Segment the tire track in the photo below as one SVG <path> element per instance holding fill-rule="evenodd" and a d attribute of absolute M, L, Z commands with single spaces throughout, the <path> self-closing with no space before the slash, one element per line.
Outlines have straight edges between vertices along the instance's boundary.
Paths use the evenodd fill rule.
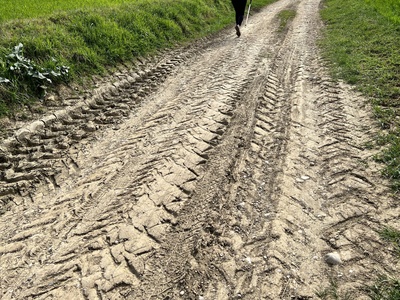
<path fill-rule="evenodd" d="M 1 225 L 5 234 L 2 240 L 2 273 L 7 275 L 0 284 L 4 299 L 60 297 L 71 294 L 78 299 L 96 299 L 104 297 L 123 297 L 126 291 L 139 287 L 149 259 L 165 240 L 165 233 L 176 224 L 175 217 L 195 189 L 197 180 L 204 172 L 204 166 L 209 157 L 207 153 L 219 144 L 233 114 L 239 94 L 249 83 L 245 76 L 254 73 L 254 58 L 250 55 L 245 61 L 234 48 L 220 52 L 217 46 L 211 53 L 201 54 L 202 60 L 189 68 L 181 67 L 176 78 L 167 78 L 165 85 L 129 118 L 119 125 L 118 131 L 115 127 L 92 134 L 101 142 L 83 143 L 66 149 L 68 159 L 61 161 L 69 168 L 53 175 L 51 185 L 42 187 L 37 183 L 31 197 L 33 203 L 14 208 L 3 216 Z M 71 126 L 68 130 L 74 131 L 74 120 L 88 120 L 85 110 L 67 114 L 62 124 L 54 123 L 55 132 L 63 132 L 62 125 Z M 113 90 L 100 101 L 112 103 L 123 95 L 123 91 Z M 239 74 L 232 74 L 231 68 L 242 68 Z M 250 51 L 257 51 L 261 44 L 250 46 Z M 126 94 L 134 94 L 138 87 L 134 86 L 133 90 L 128 90 Z M 233 41 L 227 40 L 224 47 L 228 48 Z M 11 280 L 16 289 L 9 288 Z M 102 123 L 103 114 L 99 114 Z M 198 58 L 193 56 L 192 62 Z"/>
<path fill-rule="evenodd" d="M 338 281 L 338 294 L 364 299 L 366 295 L 364 287 L 367 282 L 372 282 L 377 272 L 395 274 L 395 269 L 391 250 L 378 250 L 383 246 L 377 233 L 389 221 L 396 226 L 394 205 L 381 203 L 383 210 L 377 210 L 374 200 L 388 193 L 384 185 L 378 189 L 370 182 L 382 182 L 378 177 L 369 181 L 370 171 L 360 167 L 360 159 L 372 155 L 361 146 L 370 134 L 359 129 L 359 121 L 371 124 L 369 116 L 358 108 L 359 102 L 353 102 L 355 97 L 348 87 L 338 85 L 325 75 L 318 58 L 316 45 L 309 42 L 306 37 L 316 35 L 315 30 L 320 27 L 318 16 L 319 1 L 298 1 L 296 18 L 284 41 L 274 49 L 277 58 L 271 60 L 261 82 L 265 82 L 265 90 L 252 86 L 255 96 L 244 94 L 242 102 L 248 102 L 246 110 L 256 112 L 245 117 L 237 112 L 231 128 L 245 138 L 235 142 L 239 149 L 229 145 L 229 132 L 220 148 L 212 155 L 217 161 L 210 161 L 208 173 L 180 215 L 179 227 L 175 227 L 171 241 L 181 241 L 173 246 L 167 242 L 166 250 L 160 249 L 159 262 L 153 270 L 162 270 L 155 281 L 163 283 L 154 291 L 151 285 L 144 288 L 152 292 L 143 294 L 152 299 L 176 298 L 201 299 L 316 299 L 316 293 Z M 324 254 L 336 250 L 342 255 L 343 265 L 332 267 L 324 263 Z M 225 168 L 221 167 L 219 155 L 226 157 L 226 147 L 235 159 L 231 161 L 224 160 Z M 246 129 L 235 129 L 235 121 L 242 119 L 249 120 Z M 141 299 L 147 297 L 132 293 L 130 298 Z M 392 211 L 387 218 L 389 207 Z"/>
<path fill-rule="evenodd" d="M 366 114 L 359 111 L 360 102 L 350 103 L 355 99 L 354 94 L 346 87 L 335 84 L 327 77 L 314 81 L 313 74 L 325 75 L 315 57 L 316 47 L 305 43 L 305 36 L 313 35 L 313 22 L 319 22 L 309 16 L 317 16 L 318 8 L 318 1 L 302 1 L 298 6 L 296 18 L 293 22 L 293 37 L 287 39 L 291 45 L 295 45 L 289 53 L 283 45 L 284 64 L 280 65 L 277 72 L 281 77 L 285 91 L 293 91 L 288 100 L 291 104 L 290 123 L 285 127 L 288 143 L 281 156 L 285 156 L 282 173 L 277 175 L 279 184 L 275 188 L 276 206 L 270 226 L 270 241 L 261 239 L 261 243 L 250 243 L 251 247 L 245 247 L 240 257 L 245 257 L 246 262 L 253 261 L 262 266 L 258 268 L 250 264 L 243 276 L 247 279 L 238 278 L 233 286 L 237 287 L 235 294 L 252 299 L 261 295 L 268 299 L 312 299 L 316 297 L 315 293 L 333 281 L 339 283 L 338 294 L 343 295 L 349 293 L 358 299 L 366 297 L 364 288 L 366 283 L 373 281 L 376 272 L 394 274 L 393 260 L 390 256 L 390 251 L 378 251 L 382 244 L 377 232 L 382 229 L 388 218 L 383 216 L 388 212 L 378 211 L 372 201 L 387 193 L 385 186 L 379 188 L 370 182 L 382 182 L 375 176 L 374 180 L 368 180 L 369 172 L 360 167 L 360 160 L 369 153 L 360 144 L 369 138 L 358 126 L 359 122 L 371 123 Z M 339 251 L 344 262 L 343 266 L 331 268 L 323 261 L 324 255 L 333 251 Z M 345 248 L 331 242 L 336 239 L 341 240 Z M 330 235 L 333 228 L 340 228 L 343 230 Z M 240 289 L 239 283 L 243 282 L 246 289 Z M 381 202 L 379 206 L 388 208 L 387 204 Z M 262 285 L 259 278 L 266 275 Z M 342 180 L 334 180 L 339 175 Z M 395 218 L 390 221 L 395 226 Z M 348 240 L 360 242 L 353 242 L 349 245 Z M 375 256 L 376 250 L 381 253 Z M 250 162 L 249 169 L 254 165 Z"/>
<path fill-rule="evenodd" d="M 265 59 L 268 55 L 267 50 L 274 51 L 265 47 L 260 53 L 259 64 L 264 67 L 250 86 L 242 95 L 240 105 L 236 111 L 230 128 L 225 134 L 223 142 L 213 150 L 206 175 L 201 179 L 195 192 L 180 214 L 180 221 L 171 233 L 172 237 L 165 244 L 166 249 L 159 249 L 158 262 L 152 271 L 158 274 L 150 277 L 149 284 L 143 288 L 143 294 L 131 294 L 132 299 L 158 299 L 183 297 L 189 299 L 196 299 L 203 296 L 207 299 L 233 299 L 244 296 L 242 291 L 253 290 L 244 271 L 248 269 L 246 257 L 239 254 L 242 244 L 252 244 L 262 241 L 263 236 L 268 234 L 269 227 L 268 220 L 263 221 L 265 212 L 260 208 L 265 204 L 257 197 L 259 184 L 252 195 L 242 192 L 242 188 L 250 189 L 248 185 L 230 187 L 230 180 L 241 182 L 243 177 L 249 177 L 246 170 L 237 171 L 237 165 L 242 166 L 247 149 L 251 148 L 258 160 L 253 159 L 251 168 L 256 170 L 268 164 L 268 158 L 274 163 L 272 172 L 279 172 L 279 157 L 284 148 L 282 141 L 287 123 L 286 117 L 290 104 L 285 102 L 285 97 L 282 86 L 273 70 L 275 59 Z M 257 206 L 257 211 L 251 210 L 245 222 L 242 217 L 235 221 L 236 209 L 243 206 L 236 198 L 236 194 L 253 199 Z M 271 18 L 291 3 L 283 1 L 271 8 Z M 243 237 L 247 234 L 239 224 L 249 222 L 250 231 L 258 232 L 260 236 Z M 271 177 L 267 184 L 273 186 L 276 178 Z M 228 231 L 237 238 L 225 236 Z M 235 268 L 237 268 L 240 279 L 236 279 Z M 252 297 L 261 295 L 251 291 Z M 152 282 L 158 282 L 158 287 L 153 287 Z M 275 44 L 279 46 L 279 40 L 274 40 Z M 271 41 L 272 36 L 265 37 Z"/>
<path fill-rule="evenodd" d="M 91 92 L 86 92 L 84 96 L 74 96 L 64 101 L 73 105 L 63 109 L 56 106 L 53 113 L 46 116 L 42 116 L 39 120 L 17 130 L 13 136 L 1 142 L 0 147 L 0 212 L 5 211 L 10 203 L 20 205 L 26 202 L 35 192 L 35 186 L 45 183 L 54 184 L 53 177 L 66 169 L 74 169 L 74 161 L 61 160 L 68 155 L 68 150 L 80 143 L 91 138 L 94 132 L 117 124 L 128 117 L 131 112 L 136 110 L 139 104 L 156 89 L 159 84 L 176 71 L 177 67 L 188 61 L 192 57 L 201 52 L 211 41 L 203 40 L 192 46 L 185 49 L 177 49 L 168 54 L 152 59 L 140 61 L 130 69 L 120 72 L 109 78 L 110 83 L 106 83 Z"/>

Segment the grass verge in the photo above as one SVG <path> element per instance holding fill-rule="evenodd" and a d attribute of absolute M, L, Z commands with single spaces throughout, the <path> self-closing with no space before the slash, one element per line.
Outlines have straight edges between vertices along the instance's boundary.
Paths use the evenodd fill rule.
<path fill-rule="evenodd" d="M 368 4 L 372 6 L 381 14 L 388 18 L 393 22 L 400 24 L 400 2 L 396 0 L 365 0 Z"/>
<path fill-rule="evenodd" d="M 380 276 L 378 280 L 376 281 L 374 285 L 368 288 L 367 291 L 371 300 L 399 300 L 400 298 L 400 282 L 398 279 L 390 278 L 386 276 Z"/>
<path fill-rule="evenodd" d="M 342 79 L 355 86 L 370 99 L 373 105 L 375 115 L 381 126 L 381 132 L 376 144 L 384 150 L 375 158 L 385 165 L 383 174 L 391 180 L 395 192 L 400 191 L 400 34 L 400 3 L 396 0 L 324 0 L 321 12 L 322 18 L 326 25 L 320 44 L 324 58 L 330 63 L 333 78 Z M 368 295 L 374 300 L 400 300 L 400 279 L 383 276 L 379 276 L 374 285 L 367 288 Z M 382 238 L 393 245 L 398 254 L 400 250 L 400 232 L 391 228 L 386 228 L 380 233 Z M 335 298 L 336 294 L 332 294 L 333 289 L 320 290 L 320 296 Z"/>
<path fill-rule="evenodd" d="M 0 58 L 0 116 L 10 115 L 14 109 L 24 104 L 37 100 L 46 84 L 28 80 L 19 73 L 10 70 L 10 63 L 7 58 L 17 45 L 22 44 L 24 61 L 29 61 L 39 70 L 50 70 L 62 66 L 68 67 L 68 77 L 64 76 L 61 80 L 68 82 L 94 74 L 104 74 L 106 69 L 138 57 L 154 53 L 159 50 L 174 46 L 215 32 L 234 22 L 234 12 L 230 1 L 220 0 L 141 0 L 63 1 L 57 6 L 51 0 L 39 0 L 34 3 L 35 8 L 29 9 L 30 0 L 12 1 L 12 8 L 7 4 L 0 8 L 0 21 Z M 253 8 L 258 9 L 276 0 L 254 0 Z M 21 10 L 25 12 L 20 16 L 14 14 Z M 32 74 L 28 68 L 27 73 Z"/>
<path fill-rule="evenodd" d="M 373 285 L 367 287 L 367 292 L 371 300 L 400 300 L 400 281 L 398 278 L 390 277 L 386 275 L 380 275 L 377 279 Z M 387 227 L 380 231 L 380 235 L 382 239 L 392 245 L 396 253 L 397 257 L 400 257 L 400 231 L 389 227 Z"/>
<path fill-rule="evenodd" d="M 382 133 L 377 143 L 386 149 L 377 159 L 386 164 L 384 175 L 391 179 L 396 192 L 400 189 L 400 76 L 400 26 L 391 16 L 400 16 L 400 8 L 395 0 L 376 1 L 362 0 L 348 0 L 344 2 L 340 0 L 325 0 L 321 15 L 326 24 L 326 29 L 321 43 L 324 57 L 331 62 L 333 77 L 341 78 L 349 83 L 357 86 L 361 92 L 370 98 L 374 107 L 374 112 L 382 127 Z M 392 11 L 390 16 L 384 12 L 388 10 L 383 4 L 391 2 L 398 11 Z"/>
<path fill-rule="evenodd" d="M 391 243 L 393 246 L 399 258 L 400 256 L 400 231 L 390 227 L 386 227 L 388 228 L 384 228 L 380 233 L 381 237 L 386 241 Z"/>

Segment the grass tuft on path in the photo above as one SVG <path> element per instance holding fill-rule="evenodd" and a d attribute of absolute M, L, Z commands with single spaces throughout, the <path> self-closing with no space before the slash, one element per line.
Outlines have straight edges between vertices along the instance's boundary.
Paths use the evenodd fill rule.
<path fill-rule="evenodd" d="M 283 32 L 284 31 L 288 29 L 288 24 L 295 18 L 296 14 L 296 10 L 292 9 L 287 9 L 289 10 L 284 10 L 280 12 L 278 16 L 279 16 L 280 22 L 279 31 Z"/>
<path fill-rule="evenodd" d="M 389 276 L 380 276 L 372 286 L 367 288 L 367 291 L 371 300 L 399 300 L 400 298 L 400 282 L 398 279 L 387 277 Z"/>

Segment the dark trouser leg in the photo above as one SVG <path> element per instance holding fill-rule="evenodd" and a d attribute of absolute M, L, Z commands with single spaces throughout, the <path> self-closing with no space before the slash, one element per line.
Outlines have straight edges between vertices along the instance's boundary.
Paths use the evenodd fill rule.
<path fill-rule="evenodd" d="M 242 24 L 244 17 L 245 9 L 247 0 L 232 0 L 232 3 L 234 7 L 236 14 L 236 24 L 240 26 Z"/>

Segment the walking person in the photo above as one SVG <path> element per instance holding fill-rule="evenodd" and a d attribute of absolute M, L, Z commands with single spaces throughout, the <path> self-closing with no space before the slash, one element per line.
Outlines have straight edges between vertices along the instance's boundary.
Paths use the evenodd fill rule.
<path fill-rule="evenodd" d="M 236 25 L 235 27 L 237 36 L 240 37 L 241 33 L 240 31 L 240 27 L 242 24 L 244 17 L 247 0 L 231 0 L 236 13 Z"/>

